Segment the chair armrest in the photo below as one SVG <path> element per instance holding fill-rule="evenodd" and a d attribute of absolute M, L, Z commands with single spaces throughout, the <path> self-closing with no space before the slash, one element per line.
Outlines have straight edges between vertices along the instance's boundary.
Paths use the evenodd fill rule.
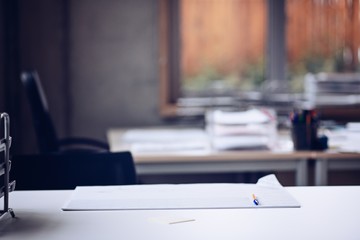
<path fill-rule="evenodd" d="M 82 151 L 80 152 L 87 151 L 109 151 L 110 149 L 109 145 L 107 143 L 94 139 L 82 137 L 68 137 L 70 138 L 66 138 L 59 140 L 59 145 L 60 151 Z"/>

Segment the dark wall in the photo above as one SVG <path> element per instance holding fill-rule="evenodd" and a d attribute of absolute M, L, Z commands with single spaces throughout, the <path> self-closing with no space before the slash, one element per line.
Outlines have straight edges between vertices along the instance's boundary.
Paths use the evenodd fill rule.
<path fill-rule="evenodd" d="M 4 52 L 5 48 L 4 41 L 4 19 L 3 15 L 4 11 L 4 1 L 2 0 L 0 2 L 0 15 L 3 17 L 0 17 L 0 112 L 4 111 L 5 107 L 4 92 L 5 88 L 4 87 L 5 83 L 4 82 L 4 57 L 5 59 Z"/>
<path fill-rule="evenodd" d="M 158 0 L 108 0 L 104 1 L 90 0 L 77 0 L 71 2 L 70 11 L 70 62 L 72 114 L 71 123 L 71 132 L 77 135 L 87 135 L 105 138 L 105 131 L 110 127 L 117 127 L 147 125 L 158 124 L 160 121 L 158 105 Z"/>
<path fill-rule="evenodd" d="M 11 125 L 10 133 L 13 138 L 12 148 L 16 151 L 22 151 L 24 145 L 22 135 L 23 131 L 22 126 L 22 115 L 21 117 L 22 108 L 21 104 L 22 98 L 19 93 L 19 87 L 20 83 L 18 79 L 19 61 L 19 40 L 18 36 L 19 32 L 18 29 L 19 19 L 18 8 L 19 4 L 17 0 L 10 1 L 8 0 L 2 0 L 1 3 L 0 38 L 0 44 L 1 48 L 0 55 L 0 95 L 1 93 L 0 102 L 0 112 L 6 112 L 10 115 Z"/>
<path fill-rule="evenodd" d="M 21 0 L 19 7 L 20 26 L 19 27 L 20 49 L 21 56 L 20 61 L 20 70 L 24 70 L 35 69 L 39 72 L 48 101 L 50 107 L 50 111 L 56 126 L 60 134 L 66 134 L 67 120 L 66 118 L 68 93 L 67 88 L 67 78 L 66 58 L 68 50 L 66 48 L 67 33 L 66 24 L 66 1 L 62 0 Z"/>
<path fill-rule="evenodd" d="M 162 124 L 159 114 L 158 97 L 158 0 L 153 0 L 1 0 L 0 12 L 7 12 L 10 8 L 15 12 L 6 20 L 0 18 L 0 44 L 4 49 L 9 48 L 4 38 L 10 33 L 3 28 L 9 28 L 17 34 L 11 43 L 15 48 L 16 54 L 7 54 L 0 51 L 0 111 L 10 111 L 11 115 L 14 141 L 16 139 L 16 152 L 29 153 L 36 151 L 36 145 L 30 112 L 19 78 L 21 70 L 36 69 L 40 75 L 48 101 L 50 111 L 60 136 L 86 136 L 106 140 L 106 130 L 113 127 L 126 127 Z M 13 99 L 9 102 L 2 101 L 7 94 Z M 13 64 L 8 68 L 9 57 L 14 59 Z M 8 25 L 9 19 L 18 23 Z M 10 76 L 4 69 L 11 71 Z"/>

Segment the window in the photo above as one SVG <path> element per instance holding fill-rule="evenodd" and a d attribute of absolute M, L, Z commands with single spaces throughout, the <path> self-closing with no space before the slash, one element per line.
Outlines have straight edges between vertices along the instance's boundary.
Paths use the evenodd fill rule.
<path fill-rule="evenodd" d="M 218 1 L 204 0 L 200 1 L 188 0 L 181 0 L 179 8 L 180 12 L 180 38 L 181 42 L 180 55 L 180 91 L 187 96 L 195 96 L 200 94 L 205 96 L 221 92 L 222 94 L 242 90 L 253 90 L 258 88 L 264 80 L 264 60 L 265 46 L 264 42 L 265 36 L 265 29 L 266 5 L 264 0 L 253 0 L 249 1 L 239 0 L 226 0 Z"/>
<path fill-rule="evenodd" d="M 360 23 L 359 0 L 342 1 L 340 0 L 308 0 L 304 1 L 290 0 L 286 0 L 286 11 L 287 15 L 286 24 L 286 40 L 288 69 L 291 91 L 302 91 L 304 75 L 309 72 L 315 73 L 322 72 L 354 72 L 359 71 Z"/>
<path fill-rule="evenodd" d="M 160 69 L 162 114 L 166 116 L 179 114 L 200 114 L 206 106 L 239 104 L 239 102 L 260 103 L 280 103 L 290 106 L 295 101 L 303 98 L 305 73 L 334 72 L 359 72 L 359 55 L 360 37 L 359 0 L 302 0 L 182 0 L 160 0 Z"/>

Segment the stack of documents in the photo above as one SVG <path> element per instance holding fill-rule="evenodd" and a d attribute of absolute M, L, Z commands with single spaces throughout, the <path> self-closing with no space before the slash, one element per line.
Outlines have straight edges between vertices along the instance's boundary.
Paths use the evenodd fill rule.
<path fill-rule="evenodd" d="M 233 208 L 265 208 L 300 207 L 300 205 L 286 190 L 278 181 L 274 175 L 269 175 L 262 178 L 255 184 L 160 184 L 148 185 L 114 186 L 78 187 L 75 189 L 71 197 L 65 204 L 62 209 L 66 211 L 103 210 L 134 210 L 157 209 L 190 209 Z"/>
<path fill-rule="evenodd" d="M 126 131 L 123 135 L 121 140 L 123 144 L 128 145 L 131 152 L 138 153 L 157 153 L 180 152 L 185 152 L 189 151 L 193 152 L 200 151 L 209 151 L 210 147 L 210 144 L 207 133 L 202 129 L 190 128 L 163 128 L 155 129 L 134 129 Z"/>
<path fill-rule="evenodd" d="M 209 132 L 213 148 L 218 150 L 239 149 L 269 149 L 276 140 L 277 131 L 276 130 L 276 114 L 269 109 L 254 109 L 256 108 L 243 111 L 230 111 L 216 110 L 208 112 L 206 118 L 207 127 L 208 134 Z"/>
<path fill-rule="evenodd" d="M 325 105 L 337 105 L 360 104 L 360 73 L 322 73 L 314 74 L 308 73 L 305 77 L 305 95 L 310 104 L 314 106 Z"/>
<path fill-rule="evenodd" d="M 351 122 L 346 124 L 347 125 L 343 128 L 338 128 L 334 130 L 329 130 L 326 134 L 328 138 L 328 144 L 330 149 L 332 149 L 336 150 L 340 152 L 347 152 L 360 153 L 360 122 Z"/>

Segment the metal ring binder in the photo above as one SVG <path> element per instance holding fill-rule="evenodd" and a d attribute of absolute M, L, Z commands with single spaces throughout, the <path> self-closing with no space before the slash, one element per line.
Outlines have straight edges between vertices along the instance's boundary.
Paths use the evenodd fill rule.
<path fill-rule="evenodd" d="M 15 215 L 13 211 L 9 206 L 9 192 L 13 191 L 15 188 L 15 181 L 9 182 L 9 174 L 11 166 L 11 163 L 9 157 L 11 143 L 10 130 L 10 119 L 7 113 L 1 113 L 1 121 L 4 122 L 4 138 L 0 140 L 0 152 L 4 152 L 4 161 L 0 163 L 0 177 L 3 182 L 1 187 L 0 185 L 0 198 L 2 198 L 3 196 L 4 201 L 3 208 L 0 212 L 0 218 L 1 218 L 6 215 L 4 214 L 10 213 L 11 217 L 15 217 Z"/>

